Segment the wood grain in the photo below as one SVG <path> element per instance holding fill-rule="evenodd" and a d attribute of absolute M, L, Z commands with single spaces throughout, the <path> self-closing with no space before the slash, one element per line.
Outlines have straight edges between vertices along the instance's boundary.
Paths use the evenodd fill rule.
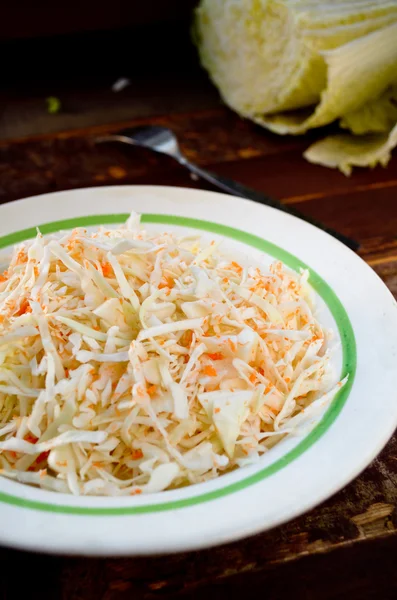
<path fill-rule="evenodd" d="M 12 582 L 6 578 L 0 585 L 6 599 L 29 592 L 30 599 L 36 597 L 30 586 L 28 574 L 47 573 L 37 597 L 46 598 L 111 600 L 169 598 L 228 598 L 233 594 L 263 594 L 272 599 L 289 597 L 322 600 L 348 597 L 352 600 L 396 598 L 397 592 L 397 574 L 394 557 L 397 549 L 397 439 L 395 435 L 380 455 L 357 479 L 326 502 L 305 515 L 271 531 L 237 543 L 204 551 L 148 559 L 98 560 L 48 557 L 7 550 L 0 551 L 5 565 L 17 562 L 25 577 Z M 357 171 L 350 177 L 306 163 L 300 155 L 312 138 L 277 138 L 240 119 L 223 107 L 142 119 L 1 143 L 0 152 L 0 201 L 4 202 L 31 195 L 86 186 L 135 183 L 205 187 L 170 159 L 136 149 L 113 145 L 94 145 L 93 138 L 99 133 L 148 122 L 162 124 L 174 129 L 187 156 L 212 170 L 299 206 L 303 212 L 359 240 L 362 244 L 361 255 L 375 269 L 397 298 L 397 249 L 396 156 L 387 169 L 377 168 L 371 171 Z"/>

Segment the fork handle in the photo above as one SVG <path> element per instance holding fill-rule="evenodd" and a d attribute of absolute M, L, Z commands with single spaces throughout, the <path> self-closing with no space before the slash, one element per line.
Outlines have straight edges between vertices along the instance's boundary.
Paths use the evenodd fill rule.
<path fill-rule="evenodd" d="M 183 158 L 179 161 L 194 174 L 207 181 L 215 186 L 232 195 L 251 200 L 282 211 L 288 214 L 299 218 L 331 235 L 354 251 L 358 250 L 360 246 L 358 242 L 346 236 L 303 214 L 292 207 L 284 204 L 277 200 L 245 186 L 233 180 L 217 175 L 198 166 Z"/>

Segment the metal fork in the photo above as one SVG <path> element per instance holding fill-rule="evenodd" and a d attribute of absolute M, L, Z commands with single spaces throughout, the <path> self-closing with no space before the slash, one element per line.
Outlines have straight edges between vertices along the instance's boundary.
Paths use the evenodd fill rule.
<path fill-rule="evenodd" d="M 175 134 L 168 128 L 157 126 L 144 126 L 98 137 L 95 139 L 95 143 L 112 142 L 120 142 L 130 145 L 143 147 L 159 153 L 168 155 L 173 158 L 195 175 L 205 180 L 220 189 L 230 194 L 254 201 L 272 207 L 299 218 L 321 229 L 340 241 L 356 252 L 359 247 L 359 243 L 303 214 L 291 207 L 283 204 L 279 201 L 230 179 L 215 174 L 202 168 L 191 162 L 182 154 Z"/>

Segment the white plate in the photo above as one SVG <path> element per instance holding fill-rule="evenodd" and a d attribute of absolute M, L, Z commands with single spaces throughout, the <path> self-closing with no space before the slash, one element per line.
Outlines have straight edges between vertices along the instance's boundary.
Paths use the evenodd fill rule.
<path fill-rule="evenodd" d="M 82 498 L 40 490 L 0 477 L 0 544 L 49 552 L 94 555 L 135 555 L 196 549 L 237 539 L 275 526 L 304 512 L 336 492 L 363 470 L 387 442 L 397 423 L 397 317 L 396 302 L 376 274 L 358 257 L 336 240 L 302 221 L 270 208 L 222 194 L 180 188 L 124 186 L 70 191 L 31 198 L 0 206 L 0 245 L 3 257 L 10 245 L 34 235 L 39 224 L 43 233 L 85 225 L 122 223 L 131 210 L 144 213 L 143 220 L 149 226 L 163 229 L 198 230 L 212 238 L 222 237 L 226 248 L 267 264 L 277 257 L 294 269 L 308 264 L 322 314 L 322 322 L 330 324 L 340 337 L 341 350 L 336 360 L 342 373 L 349 373 L 349 380 L 311 432 L 302 437 L 286 438 L 253 466 L 242 468 L 209 482 L 150 496 L 122 498 Z"/>

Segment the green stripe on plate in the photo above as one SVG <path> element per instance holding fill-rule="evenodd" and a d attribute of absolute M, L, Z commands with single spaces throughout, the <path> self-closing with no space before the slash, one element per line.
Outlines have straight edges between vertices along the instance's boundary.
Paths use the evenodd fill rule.
<path fill-rule="evenodd" d="M 116 516 L 159 512 L 183 508 L 218 499 L 258 483 L 289 465 L 315 444 L 331 426 L 340 413 L 347 400 L 355 378 L 357 357 L 355 337 L 351 323 L 346 311 L 335 293 L 321 277 L 296 257 L 278 246 L 255 235 L 227 226 L 207 221 L 172 215 L 152 214 L 141 215 L 141 221 L 145 223 L 181 226 L 218 234 L 235 240 L 269 254 L 294 270 L 309 269 L 311 285 L 324 301 L 335 319 L 341 340 L 343 358 L 341 379 L 349 375 L 348 382 L 335 397 L 319 424 L 293 449 L 272 464 L 251 475 L 227 486 L 227 475 L 222 476 L 226 486 L 213 491 L 174 501 L 155 502 L 144 506 L 92 507 L 55 504 L 37 501 L 0 492 L 0 501 L 19 507 L 66 514 L 99 516 L 108 515 Z M 101 214 L 51 222 L 39 226 L 41 233 L 47 234 L 78 227 L 119 224 L 127 220 L 129 214 Z M 0 248 L 4 248 L 36 236 L 36 228 L 30 228 L 9 234 L 0 238 Z M 168 492 L 163 492 L 162 497 L 166 496 Z M 199 491 L 200 485 L 193 489 Z"/>

